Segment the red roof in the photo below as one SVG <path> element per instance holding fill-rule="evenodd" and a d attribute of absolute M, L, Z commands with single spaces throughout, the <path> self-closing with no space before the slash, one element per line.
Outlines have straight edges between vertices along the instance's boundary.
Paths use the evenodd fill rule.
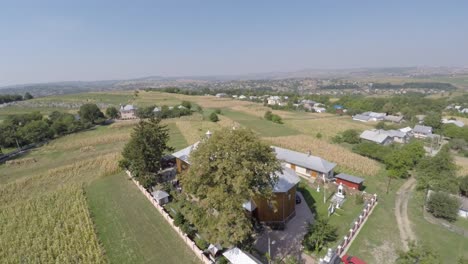
<path fill-rule="evenodd" d="M 362 260 L 354 256 L 345 255 L 342 257 L 342 261 L 346 264 L 365 264 L 367 263 Z"/>

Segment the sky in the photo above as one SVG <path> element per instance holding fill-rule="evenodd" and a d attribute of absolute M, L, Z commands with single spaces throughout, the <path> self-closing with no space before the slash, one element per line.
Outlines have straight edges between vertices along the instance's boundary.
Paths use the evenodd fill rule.
<path fill-rule="evenodd" d="M 228 75 L 271 72 L 284 72 L 308 69 L 327 69 L 373 67 L 425 66 L 468 66 L 468 1 L 337 1 L 243 1 L 203 0 L 181 1 L 122 1 L 116 0 L 42 1 L 0 0 L 0 86 L 15 84 L 80 80 L 84 81 L 124 79 L 151 76 L 177 76 Z"/>

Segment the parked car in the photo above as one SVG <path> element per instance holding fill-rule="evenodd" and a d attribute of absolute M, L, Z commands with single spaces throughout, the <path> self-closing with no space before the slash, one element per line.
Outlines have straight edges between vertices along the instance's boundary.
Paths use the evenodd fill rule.
<path fill-rule="evenodd" d="M 301 199 L 299 195 L 297 193 L 295 199 L 296 200 L 296 204 L 300 204 L 301 203 Z"/>
<path fill-rule="evenodd" d="M 343 263 L 346 264 L 365 264 L 367 263 L 362 260 L 354 256 L 346 255 L 345 254 L 342 258 Z"/>

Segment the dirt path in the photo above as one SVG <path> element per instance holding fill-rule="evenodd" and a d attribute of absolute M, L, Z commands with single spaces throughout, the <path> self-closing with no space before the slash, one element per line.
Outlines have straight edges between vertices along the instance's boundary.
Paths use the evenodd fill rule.
<path fill-rule="evenodd" d="M 415 178 L 411 178 L 401 186 L 397 193 L 396 199 L 395 214 L 404 250 L 408 250 L 408 241 L 415 241 L 416 237 L 411 229 L 410 222 L 407 211 L 408 203 L 411 193 L 415 186 L 416 181 Z"/>

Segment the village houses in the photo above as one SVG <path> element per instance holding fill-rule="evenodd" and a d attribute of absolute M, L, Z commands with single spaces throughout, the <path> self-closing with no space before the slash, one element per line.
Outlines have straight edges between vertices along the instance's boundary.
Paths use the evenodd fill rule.
<path fill-rule="evenodd" d="M 136 119 L 137 118 L 136 114 L 137 108 L 132 105 L 120 105 L 120 118 L 124 120 L 132 119 Z"/>

